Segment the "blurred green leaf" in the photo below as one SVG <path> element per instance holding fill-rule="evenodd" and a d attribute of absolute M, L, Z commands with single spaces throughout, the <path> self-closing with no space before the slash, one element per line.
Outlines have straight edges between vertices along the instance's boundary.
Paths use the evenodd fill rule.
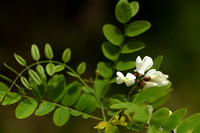
<path fill-rule="evenodd" d="M 62 60 L 65 64 L 66 63 L 71 59 L 71 52 L 70 48 L 66 48 L 62 55 Z"/>
<path fill-rule="evenodd" d="M 128 1 L 126 0 L 118 0 L 120 1 L 116 4 L 115 11 L 115 15 L 118 21 L 122 23 L 126 23 L 130 20 L 132 16 L 132 12 L 131 7 Z"/>
<path fill-rule="evenodd" d="M 27 79 L 24 77 L 22 77 L 20 78 L 22 83 L 27 89 L 32 90 L 32 88 L 31 88 L 29 83 Z"/>
<path fill-rule="evenodd" d="M 38 66 L 37 64 L 36 70 L 39 75 L 40 75 L 41 79 L 46 80 L 46 76 L 45 71 L 43 66 L 39 64 Z"/>
<path fill-rule="evenodd" d="M 79 116 L 82 115 L 82 112 L 76 111 L 77 110 L 72 110 L 70 111 L 71 115 L 75 116 Z"/>
<path fill-rule="evenodd" d="M 49 76 L 50 76 L 54 75 L 55 71 L 55 65 L 52 63 L 48 63 L 46 66 L 46 71 Z"/>
<path fill-rule="evenodd" d="M 164 124 L 163 127 L 164 130 L 166 131 L 170 131 L 176 128 L 179 123 L 183 120 L 187 112 L 187 109 L 180 109 L 176 111 L 172 114 L 171 114 Z"/>
<path fill-rule="evenodd" d="M 25 66 L 26 66 L 26 61 L 20 56 L 14 53 L 14 56 L 16 60 L 20 65 Z"/>
<path fill-rule="evenodd" d="M 77 72 L 80 76 L 81 75 L 85 72 L 86 68 L 86 62 L 83 62 L 79 64 L 77 68 Z"/>
<path fill-rule="evenodd" d="M 134 61 L 130 60 L 121 60 L 117 63 L 116 68 L 117 70 L 122 71 L 128 70 L 134 68 L 136 64 L 135 63 Z"/>
<path fill-rule="evenodd" d="M 70 117 L 70 113 L 67 109 L 63 108 L 59 107 L 61 108 L 57 108 L 54 113 L 53 116 L 53 122 L 54 122 L 56 126 L 64 126 L 62 125 L 66 124 Z"/>
<path fill-rule="evenodd" d="M 196 113 L 198 114 L 195 114 L 187 118 L 181 122 L 177 129 L 177 133 L 189 133 L 189 131 L 191 131 L 196 128 L 197 128 L 197 127 L 200 123 L 200 113 Z"/>
<path fill-rule="evenodd" d="M 144 129 L 142 126 L 134 124 L 129 124 L 125 127 L 130 130 L 139 131 Z"/>
<path fill-rule="evenodd" d="M 123 38 L 124 39 L 122 34 L 120 30 L 118 28 L 111 24 L 107 24 L 103 26 L 103 33 L 107 40 L 111 43 L 117 46 L 121 46 L 119 45 L 123 42 Z"/>
<path fill-rule="evenodd" d="M 33 113 L 35 110 L 38 104 L 37 101 L 31 98 L 27 98 L 29 99 L 26 99 L 20 102 L 15 111 L 16 117 L 19 119 L 23 119 L 29 117 L 32 113 L 33 115 Z"/>
<path fill-rule="evenodd" d="M 4 98 L 1 104 L 2 105 L 10 105 L 16 103 L 21 100 L 22 96 L 15 92 L 8 92 L 6 96 Z"/>
<path fill-rule="evenodd" d="M 149 111 L 148 111 L 147 107 L 143 105 L 138 105 L 140 106 L 135 106 L 137 107 L 135 111 L 134 110 L 133 120 L 139 123 L 146 124 L 150 117 Z"/>
<path fill-rule="evenodd" d="M 73 77 L 77 77 L 77 75 L 69 71 L 67 71 L 67 74 Z"/>
<path fill-rule="evenodd" d="M 103 98 L 108 91 L 110 87 L 109 81 L 105 79 L 105 80 L 96 79 L 94 82 L 95 90 L 96 90 L 96 94 L 99 98 Z"/>
<path fill-rule="evenodd" d="M 42 83 L 40 76 L 33 70 L 31 69 L 29 69 L 28 73 L 30 77 L 33 81 L 39 85 Z"/>
<path fill-rule="evenodd" d="M 53 57 L 53 51 L 49 43 L 47 43 L 46 42 L 44 52 L 46 57 L 48 58 L 46 59 L 52 59 Z"/>
<path fill-rule="evenodd" d="M 75 81 L 71 83 L 67 86 L 63 99 L 62 100 L 62 104 L 67 106 L 71 106 L 71 105 L 75 104 L 75 103 L 78 99 L 81 93 L 81 84 L 79 82 Z"/>
<path fill-rule="evenodd" d="M 60 74 L 59 75 L 57 74 L 52 77 L 50 79 L 47 84 L 47 89 L 48 97 L 51 101 L 56 102 L 60 101 L 63 97 L 64 95 L 64 91 L 66 87 L 66 84 L 64 75 Z"/>
<path fill-rule="evenodd" d="M 131 9 L 132 13 L 132 17 L 134 17 L 137 13 L 139 10 L 139 3 L 136 1 L 132 1 L 130 4 Z"/>
<path fill-rule="evenodd" d="M 164 133 L 155 127 L 153 125 L 152 127 L 151 125 L 148 129 L 147 133 Z"/>
<path fill-rule="evenodd" d="M 150 68 L 153 69 L 159 70 L 160 67 L 163 59 L 163 56 L 161 55 L 159 56 L 157 56 L 154 60 L 153 66 Z"/>
<path fill-rule="evenodd" d="M 34 82 L 32 78 L 29 78 L 30 86 L 32 88 L 32 92 L 34 95 L 35 96 L 40 99 L 41 99 L 45 96 L 47 88 L 45 87 L 47 87 L 46 84 L 46 80 L 42 80 L 42 83 L 38 85 L 38 84 Z"/>
<path fill-rule="evenodd" d="M 32 58 L 36 61 L 38 61 L 40 58 L 40 53 L 38 48 L 37 45 L 33 44 L 31 47 L 31 52 Z"/>
<path fill-rule="evenodd" d="M 126 29 L 126 34 L 127 36 L 132 37 L 139 35 L 146 31 L 151 27 L 151 23 L 147 21 L 143 20 L 138 20 L 140 21 L 135 21 L 129 24 Z"/>
<path fill-rule="evenodd" d="M 128 102 L 124 102 L 126 103 L 121 103 L 113 104 L 109 107 L 112 109 L 125 109 L 132 105 L 132 103 Z"/>
<path fill-rule="evenodd" d="M 9 89 L 7 85 L 2 82 L 0 82 L 0 102 L 2 102 L 3 97 L 7 92 Z"/>
<path fill-rule="evenodd" d="M 150 124 L 153 125 L 158 128 L 163 126 L 165 122 L 169 117 L 169 109 L 167 108 L 161 108 L 159 109 L 153 113 L 152 118 L 151 116 Z"/>
<path fill-rule="evenodd" d="M 56 106 L 53 104 L 49 102 L 42 102 L 39 106 L 37 110 L 36 108 L 35 115 L 38 116 L 42 116 L 47 114 L 51 112 L 55 109 Z"/>
<path fill-rule="evenodd" d="M 144 48 L 145 46 L 145 44 L 141 42 L 137 41 L 131 41 L 123 45 L 121 52 L 122 53 L 124 54 L 131 53 L 138 51 Z"/>
<path fill-rule="evenodd" d="M 56 65 L 55 68 L 55 72 L 59 72 L 64 70 L 65 69 L 64 65 Z"/>
<path fill-rule="evenodd" d="M 112 68 L 108 66 L 105 62 L 99 62 L 97 65 L 97 69 L 100 75 L 105 78 L 108 78 L 112 76 Z"/>
<path fill-rule="evenodd" d="M 119 55 L 119 49 L 108 42 L 104 42 L 102 45 L 102 51 L 105 57 L 113 61 L 117 59 Z"/>
<path fill-rule="evenodd" d="M 120 133 L 120 132 L 117 127 L 117 126 L 111 123 L 108 123 L 105 129 L 105 133 Z"/>

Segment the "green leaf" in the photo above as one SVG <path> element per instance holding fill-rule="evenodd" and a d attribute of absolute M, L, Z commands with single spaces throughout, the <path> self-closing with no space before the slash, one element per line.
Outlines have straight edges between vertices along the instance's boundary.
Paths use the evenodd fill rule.
<path fill-rule="evenodd" d="M 42 83 L 40 76 L 33 70 L 31 69 L 29 69 L 28 73 L 32 80 L 39 85 Z"/>
<path fill-rule="evenodd" d="M 131 7 L 128 1 L 126 0 L 119 0 L 119 1 L 116 6 L 115 9 L 115 15 L 118 21 L 122 23 L 126 23 L 130 20 L 132 16 L 132 12 Z"/>
<path fill-rule="evenodd" d="M 62 60 L 65 64 L 66 63 L 71 59 L 71 50 L 68 48 L 66 48 L 62 55 Z"/>
<path fill-rule="evenodd" d="M 53 51 L 49 43 L 46 43 L 45 46 L 44 52 L 46 57 L 49 59 L 52 59 L 53 57 Z"/>
<path fill-rule="evenodd" d="M 55 65 L 52 63 L 48 63 L 46 66 L 46 71 L 49 76 L 52 76 L 55 72 Z"/>
<path fill-rule="evenodd" d="M 73 77 L 76 77 L 79 76 L 69 71 L 67 71 L 67 74 Z"/>
<path fill-rule="evenodd" d="M 7 85 L 2 82 L 0 82 L 0 102 L 2 102 L 3 97 L 7 92 L 9 89 Z"/>
<path fill-rule="evenodd" d="M 128 102 L 124 103 L 121 103 L 113 104 L 109 107 L 112 109 L 125 109 L 132 105 L 132 103 Z"/>
<path fill-rule="evenodd" d="M 121 60 L 117 63 L 116 68 L 117 70 L 122 71 L 128 70 L 134 68 L 136 65 L 134 61 L 128 60 Z"/>
<path fill-rule="evenodd" d="M 29 83 L 27 79 L 24 77 L 22 77 L 20 78 L 22 83 L 27 89 L 32 90 L 32 88 L 31 88 Z"/>
<path fill-rule="evenodd" d="M 112 43 L 106 42 L 105 41 L 102 45 L 102 51 L 105 57 L 113 61 L 117 59 L 119 56 L 119 49 L 111 44 Z"/>
<path fill-rule="evenodd" d="M 77 68 L 77 72 L 80 76 L 81 75 L 85 72 L 86 68 L 86 62 L 83 62 L 79 64 Z"/>
<path fill-rule="evenodd" d="M 140 106 L 135 106 L 137 107 L 135 111 L 133 112 L 135 112 L 133 116 L 133 120 L 139 123 L 146 124 L 150 117 L 149 111 L 148 111 L 147 107 L 143 105 L 138 105 Z"/>
<path fill-rule="evenodd" d="M 57 108 L 54 113 L 53 116 L 53 122 L 54 122 L 56 126 L 64 126 L 62 125 L 66 124 L 70 117 L 70 113 L 67 109 L 63 108 L 59 107 L 61 108 Z"/>
<path fill-rule="evenodd" d="M 130 4 L 131 9 L 132 13 L 132 17 L 134 17 L 137 13 L 139 10 L 139 3 L 136 1 L 132 1 Z"/>
<path fill-rule="evenodd" d="M 148 132 L 146 133 L 163 133 L 163 132 L 156 128 L 157 127 L 151 126 L 148 128 Z"/>
<path fill-rule="evenodd" d="M 48 96 L 51 101 L 56 102 L 60 101 L 63 97 L 64 95 L 64 91 L 66 87 L 66 84 L 64 75 L 60 74 L 59 75 L 57 74 L 52 77 L 50 79 L 47 84 L 47 90 Z"/>
<path fill-rule="evenodd" d="M 46 80 L 46 76 L 44 68 L 42 65 L 37 65 L 36 70 L 39 75 L 40 75 L 41 79 Z"/>
<path fill-rule="evenodd" d="M 155 112 L 153 114 L 150 121 L 150 124 L 153 125 L 158 128 L 164 125 L 165 121 L 169 118 L 169 109 L 167 108 L 161 108 L 159 109 Z"/>
<path fill-rule="evenodd" d="M 166 131 L 170 131 L 176 128 L 178 124 L 182 121 L 186 114 L 187 110 L 183 108 L 184 109 L 180 109 L 176 111 L 172 114 L 171 114 L 165 123 L 164 122 L 163 129 Z"/>
<path fill-rule="evenodd" d="M 32 113 L 33 115 L 33 113 L 35 110 L 38 104 L 37 101 L 31 98 L 27 99 L 26 99 L 20 102 L 15 111 L 16 117 L 19 119 L 23 119 L 29 117 Z"/>
<path fill-rule="evenodd" d="M 111 123 L 108 123 L 105 129 L 105 133 L 120 133 L 120 132 L 117 127 L 117 126 Z"/>
<path fill-rule="evenodd" d="M 69 106 L 74 105 L 72 104 L 76 104 L 75 103 L 78 99 L 81 93 L 81 84 L 79 82 L 75 81 L 73 82 L 67 86 L 63 99 L 61 103 L 64 105 Z"/>
<path fill-rule="evenodd" d="M 123 40 L 124 39 L 122 34 L 120 30 L 118 28 L 111 24 L 107 24 L 103 26 L 103 33 L 107 40 L 111 43 L 117 46 L 121 46 L 119 45 L 122 44 Z"/>
<path fill-rule="evenodd" d="M 34 82 L 32 78 L 29 78 L 30 86 L 32 88 L 32 92 L 34 95 L 35 96 L 40 99 L 41 99 L 45 96 L 47 88 L 46 87 L 46 80 L 42 80 L 44 81 L 39 85 L 38 84 Z"/>
<path fill-rule="evenodd" d="M 51 112 L 55 109 L 56 106 L 53 104 L 49 102 L 42 102 L 39 106 L 37 110 L 35 111 L 35 115 L 38 116 L 42 116 L 47 114 Z"/>
<path fill-rule="evenodd" d="M 144 129 L 142 126 L 134 124 L 128 124 L 126 127 L 127 129 L 132 130 L 139 131 Z"/>
<path fill-rule="evenodd" d="M 200 121 L 200 113 L 196 113 L 198 114 L 195 114 L 189 117 L 182 121 L 180 125 L 179 125 L 177 129 L 177 133 L 189 133 L 189 131 L 191 131 L 196 128 L 197 128 L 198 125 L 199 127 Z"/>
<path fill-rule="evenodd" d="M 97 68 L 98 72 L 102 77 L 107 78 L 111 77 L 112 75 L 112 68 L 107 65 L 107 64 L 103 62 L 99 62 L 97 65 Z"/>
<path fill-rule="evenodd" d="M 76 111 L 77 110 L 72 110 L 70 111 L 71 115 L 75 116 L 79 116 L 82 115 L 82 112 Z"/>
<path fill-rule="evenodd" d="M 64 70 L 65 69 L 64 65 L 56 65 L 55 68 L 55 72 L 59 72 Z"/>
<path fill-rule="evenodd" d="M 163 59 L 163 56 L 159 55 L 161 56 L 157 56 L 154 61 L 153 66 L 150 68 L 153 69 L 159 70 L 160 67 Z"/>
<path fill-rule="evenodd" d="M 14 56 L 16 60 L 20 65 L 25 66 L 26 66 L 26 61 L 20 56 L 14 53 Z"/>
<path fill-rule="evenodd" d="M 126 29 L 126 34 L 127 36 L 132 37 L 139 35 L 146 31 L 151 27 L 151 23 L 147 21 L 143 20 L 138 20 L 140 21 L 135 21 L 129 24 Z"/>
<path fill-rule="evenodd" d="M 1 104 L 2 105 L 10 105 L 16 103 L 21 100 L 22 96 L 15 92 L 8 92 L 6 96 L 4 98 Z"/>
<path fill-rule="evenodd" d="M 38 61 L 40 58 L 40 53 L 38 48 L 37 45 L 33 44 L 31 47 L 31 52 L 32 58 L 36 61 Z"/>
<path fill-rule="evenodd" d="M 106 80 L 102 80 L 96 79 L 94 83 L 95 88 L 96 92 L 96 94 L 99 98 L 103 98 L 109 90 L 110 89 L 110 85 L 108 80 L 104 79 Z"/>
<path fill-rule="evenodd" d="M 125 54 L 129 53 L 133 53 L 142 49 L 145 47 L 145 44 L 141 42 L 137 41 L 131 41 L 123 45 L 121 52 L 121 53 Z"/>
<path fill-rule="evenodd" d="M 93 96 L 87 93 L 83 93 L 76 104 L 75 107 L 77 110 L 81 111 L 85 110 L 88 114 L 89 113 L 93 112 L 96 107 L 97 103 L 96 98 Z"/>

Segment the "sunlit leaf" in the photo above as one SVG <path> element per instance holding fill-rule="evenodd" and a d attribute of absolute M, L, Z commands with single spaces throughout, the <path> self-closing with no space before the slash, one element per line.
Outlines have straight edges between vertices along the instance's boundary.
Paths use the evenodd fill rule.
<path fill-rule="evenodd" d="M 20 56 L 16 54 L 14 54 L 14 56 L 16 60 L 20 65 L 25 66 L 26 66 L 26 61 Z"/>
<path fill-rule="evenodd" d="M 55 68 L 55 72 L 59 72 L 64 70 L 65 69 L 64 65 L 56 65 Z"/>
<path fill-rule="evenodd" d="M 109 81 L 107 80 L 102 80 L 96 79 L 98 80 L 95 80 L 94 84 L 96 92 L 96 94 L 99 98 L 103 98 L 108 91 L 110 87 Z"/>
<path fill-rule="evenodd" d="M 45 96 L 47 88 L 46 87 L 46 80 L 43 80 L 41 84 L 38 85 L 38 84 L 34 82 L 32 78 L 29 78 L 30 86 L 32 88 L 32 92 L 34 95 L 35 96 L 40 99 L 41 99 Z"/>
<path fill-rule="evenodd" d="M 132 17 L 134 17 L 137 13 L 139 10 L 139 3 L 136 1 L 132 1 L 130 4 L 131 9 L 132 13 Z"/>
<path fill-rule="evenodd" d="M 122 71 L 128 70 L 134 68 L 136 64 L 135 63 L 134 61 L 130 60 L 120 60 L 117 64 L 116 68 L 117 70 Z"/>
<path fill-rule="evenodd" d="M 22 96 L 15 92 L 8 92 L 4 98 L 1 104 L 2 105 L 10 105 L 16 103 L 21 100 Z"/>
<path fill-rule="evenodd" d="M 126 0 L 119 0 L 119 1 L 116 6 L 115 9 L 115 15 L 118 21 L 122 23 L 126 23 L 130 20 L 132 16 L 132 12 L 131 7 L 128 1 Z"/>
<path fill-rule="evenodd" d="M 66 48 L 62 55 L 62 60 L 65 64 L 66 63 L 71 59 L 71 50 L 68 48 Z"/>
<path fill-rule="evenodd" d="M 46 80 L 46 76 L 44 68 L 42 65 L 37 65 L 36 70 L 37 72 L 43 80 Z"/>
<path fill-rule="evenodd" d="M 147 21 L 143 20 L 138 20 L 140 21 L 135 21 L 129 24 L 126 29 L 126 34 L 127 36 L 132 37 L 139 35 L 146 31 L 151 27 L 151 23 Z"/>
<path fill-rule="evenodd" d="M 145 128 L 142 127 L 142 126 L 134 124 L 129 124 L 125 127 L 130 130 L 139 131 Z"/>
<path fill-rule="evenodd" d="M 30 98 L 28 99 L 26 99 L 20 102 L 15 111 L 16 117 L 19 119 L 23 119 L 29 117 L 32 113 L 33 115 L 33 113 L 35 110 L 38 104 L 37 101 L 33 100 L 35 99 Z"/>
<path fill-rule="evenodd" d="M 105 130 L 105 133 L 120 133 L 120 132 L 117 127 L 117 126 L 111 123 L 107 123 Z"/>
<path fill-rule="evenodd" d="M 39 106 L 37 110 L 36 108 L 35 115 L 38 116 L 42 116 L 47 114 L 51 112 L 55 109 L 56 106 L 53 104 L 49 102 L 42 102 Z"/>
<path fill-rule="evenodd" d="M 36 61 L 38 61 L 40 58 L 40 53 L 38 48 L 37 45 L 33 44 L 31 47 L 31 52 L 32 58 Z"/>
<path fill-rule="evenodd" d="M 23 85 L 28 89 L 32 90 L 28 81 L 25 77 L 22 77 L 20 78 Z"/>
<path fill-rule="evenodd" d="M 86 62 L 83 62 L 79 64 L 77 68 L 77 73 L 80 75 L 84 73 L 86 69 Z"/>
<path fill-rule="evenodd" d="M 52 63 L 48 63 L 46 66 L 46 71 L 49 76 L 52 76 L 55 72 L 55 65 Z"/>
<path fill-rule="evenodd" d="M 119 55 L 119 49 L 113 45 L 108 42 L 104 42 L 102 45 L 102 51 L 105 57 L 113 61 L 117 59 Z"/>
<path fill-rule="evenodd" d="M 70 117 L 70 113 L 67 109 L 63 108 L 59 107 L 61 108 L 57 108 L 54 113 L 53 116 L 53 122 L 54 122 L 56 126 L 64 126 L 62 125 L 66 124 Z"/>
<path fill-rule="evenodd" d="M 33 70 L 31 69 L 29 69 L 28 73 L 32 80 L 39 85 L 42 83 L 40 76 Z"/>
<path fill-rule="evenodd" d="M 53 51 L 49 43 L 46 43 L 45 46 L 44 52 L 46 57 L 49 59 L 52 59 L 53 57 Z"/>
<path fill-rule="evenodd" d="M 137 41 L 131 41 L 123 45 L 121 52 L 122 53 L 124 54 L 131 53 L 138 51 L 144 48 L 145 46 L 145 44 L 141 42 Z"/>
<path fill-rule="evenodd" d="M 71 115 L 75 116 L 79 116 L 82 115 L 82 112 L 76 111 L 77 110 L 72 110 L 70 111 Z"/>
<path fill-rule="evenodd" d="M 163 59 L 163 56 L 159 55 L 161 56 L 157 56 L 154 60 L 153 66 L 150 68 L 153 69 L 159 70 L 160 67 Z"/>
<path fill-rule="evenodd" d="M 81 93 L 81 84 L 79 82 L 75 81 L 73 82 L 67 86 L 64 96 L 62 100 L 62 104 L 67 106 L 71 106 L 71 105 L 75 104 L 75 103 L 78 99 Z"/>
<path fill-rule="evenodd" d="M 121 46 L 120 45 L 123 41 L 123 36 L 121 32 L 118 28 L 111 24 L 107 24 L 103 26 L 103 33 L 107 40 L 111 43 L 117 46 Z"/>
<path fill-rule="evenodd" d="M 98 72 L 102 77 L 107 78 L 111 77 L 112 75 L 112 68 L 107 65 L 107 64 L 103 62 L 99 62 L 97 65 L 97 68 Z"/>

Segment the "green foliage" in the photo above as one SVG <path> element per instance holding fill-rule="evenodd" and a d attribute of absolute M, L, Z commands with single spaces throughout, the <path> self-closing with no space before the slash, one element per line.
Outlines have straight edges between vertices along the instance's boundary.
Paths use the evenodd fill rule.
<path fill-rule="evenodd" d="M 15 111 L 16 117 L 19 119 L 23 119 L 28 117 L 32 114 L 33 114 L 38 104 L 37 101 L 33 100 L 35 99 L 29 98 L 27 99 L 26 99 L 20 102 Z"/>
<path fill-rule="evenodd" d="M 114 61 L 115 60 L 119 57 L 119 49 L 115 46 L 108 42 L 104 42 L 102 45 L 102 51 L 105 57 L 109 59 L 110 60 Z"/>
<path fill-rule="evenodd" d="M 10 105 L 16 103 L 21 100 L 22 97 L 20 97 L 22 96 L 17 93 L 13 92 L 8 92 L 4 98 L 1 104 L 2 105 Z"/>
<path fill-rule="evenodd" d="M 121 43 L 122 45 L 123 39 L 124 39 L 122 34 L 120 30 L 118 28 L 111 24 L 107 24 L 103 26 L 103 33 L 107 40 L 114 45 L 119 46 L 120 46 Z"/>
<path fill-rule="evenodd" d="M 137 41 L 131 41 L 125 44 L 124 45 L 122 48 L 121 53 L 126 54 L 135 52 L 140 50 L 144 48 L 145 46 L 145 44 L 141 42 Z"/>
<path fill-rule="evenodd" d="M 154 63 L 151 69 L 154 69 L 159 70 L 160 67 L 163 59 L 163 56 L 159 55 L 161 56 L 157 56 L 154 61 Z"/>
<path fill-rule="evenodd" d="M 71 51 L 68 47 L 67 50 L 66 48 L 62 55 L 62 60 L 65 64 L 66 63 L 71 59 Z"/>
<path fill-rule="evenodd" d="M 20 65 L 25 66 L 26 66 L 26 61 L 20 56 L 16 54 L 14 54 L 14 56 L 16 60 Z"/>
<path fill-rule="evenodd" d="M 35 111 L 35 115 L 38 116 L 42 116 L 47 114 L 51 112 L 55 109 L 56 106 L 53 104 L 49 102 L 42 102 L 39 106 L 37 110 Z"/>
<path fill-rule="evenodd" d="M 126 35 L 130 37 L 133 37 L 141 34 L 148 30 L 151 26 L 150 22 L 143 20 L 138 20 L 140 21 L 135 21 L 129 24 L 126 29 Z"/>
<path fill-rule="evenodd" d="M 99 62 L 97 65 L 97 69 L 99 74 L 104 78 L 108 78 L 112 76 L 112 68 L 108 66 L 105 62 Z"/>
<path fill-rule="evenodd" d="M 49 76 L 53 76 L 53 75 L 55 72 L 55 65 L 52 63 L 48 63 L 46 66 L 46 71 Z"/>
<path fill-rule="evenodd" d="M 31 47 L 31 52 L 32 58 L 36 61 L 38 61 L 40 58 L 40 53 L 38 48 L 37 45 L 33 44 Z"/>
<path fill-rule="evenodd" d="M 42 99 L 45 95 L 47 90 L 46 89 L 46 80 L 45 80 L 40 84 L 39 85 L 30 78 L 29 80 L 30 82 L 30 86 L 32 90 L 32 92 L 34 95 L 35 96 L 40 99 Z"/>
<path fill-rule="evenodd" d="M 135 124 L 128 124 L 126 128 L 130 130 L 139 131 L 145 129 L 143 127 Z"/>
<path fill-rule="evenodd" d="M 77 68 L 77 72 L 80 76 L 81 75 L 85 72 L 86 68 L 86 62 L 83 62 L 79 64 Z"/>
<path fill-rule="evenodd" d="M 96 92 L 96 94 L 99 98 L 103 98 L 109 90 L 110 86 L 109 81 L 106 79 L 102 80 L 95 80 L 94 84 Z"/>
<path fill-rule="evenodd" d="M 124 59 L 122 60 L 121 60 L 117 63 L 116 68 L 117 70 L 122 71 L 128 70 L 134 68 L 136 64 L 135 63 L 135 62 L 130 60 Z"/>
<path fill-rule="evenodd" d="M 115 11 L 115 15 L 118 21 L 122 23 L 126 23 L 130 20 L 133 15 L 133 13 L 130 5 L 128 1 L 126 0 L 119 0 L 119 1 L 116 6 Z"/>
<path fill-rule="evenodd" d="M 63 126 L 65 124 L 67 124 L 65 123 L 69 120 L 70 116 L 70 113 L 67 109 L 63 108 L 59 107 L 61 108 L 57 108 L 54 113 L 53 116 L 53 122 L 54 122 L 56 126 Z"/>
<path fill-rule="evenodd" d="M 40 77 L 34 70 L 30 69 L 29 69 L 28 73 L 30 77 L 33 81 L 39 85 L 42 83 L 40 82 L 42 82 Z"/>
<path fill-rule="evenodd" d="M 53 51 L 49 43 L 47 43 L 46 42 L 44 51 L 46 58 L 51 59 L 52 59 L 54 55 L 53 56 Z"/>
<path fill-rule="evenodd" d="M 116 125 L 112 124 L 113 123 L 108 123 L 105 130 L 105 133 L 120 133 Z"/>
<path fill-rule="evenodd" d="M 29 83 L 27 79 L 25 77 L 21 77 L 21 81 L 24 86 L 28 89 L 32 90 L 32 88 L 31 88 Z"/>
<path fill-rule="evenodd" d="M 139 3 L 136 1 L 132 1 L 130 4 L 131 9 L 132 13 L 132 17 L 134 17 L 137 13 L 139 10 Z"/>

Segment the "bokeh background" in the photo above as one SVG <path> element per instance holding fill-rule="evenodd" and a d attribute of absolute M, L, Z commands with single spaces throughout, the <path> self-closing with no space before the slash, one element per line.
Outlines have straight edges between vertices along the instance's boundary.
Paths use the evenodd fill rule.
<path fill-rule="evenodd" d="M 71 66 L 75 68 L 81 61 L 87 61 L 87 68 L 86 77 L 94 77 L 94 72 L 97 62 L 101 60 L 106 60 L 101 53 L 101 44 L 105 39 L 102 33 L 102 26 L 107 23 L 115 24 L 123 29 L 123 25 L 117 22 L 114 15 L 114 8 L 117 0 L 46 0 L 0 0 L 0 73 L 12 77 L 16 76 L 4 68 L 3 62 L 5 62 L 19 71 L 22 69 L 14 60 L 13 53 L 17 53 L 24 57 L 28 63 L 32 62 L 30 54 L 30 48 L 32 44 L 37 44 L 43 53 L 44 44 L 47 42 L 51 44 L 54 50 L 55 58 L 61 57 L 63 50 L 67 47 L 71 48 L 72 52 L 72 59 L 70 62 Z M 152 23 L 152 27 L 146 32 L 135 39 L 146 43 L 146 48 L 136 54 L 143 56 L 148 55 L 154 58 L 158 55 L 164 55 L 164 60 L 161 69 L 162 72 L 168 74 L 173 84 L 174 89 L 169 100 L 165 105 L 173 111 L 180 108 L 186 107 L 189 115 L 200 112 L 200 62 L 200 0 L 194 0 L 139 0 L 140 6 L 140 11 L 132 20 L 147 20 Z M 68 132 L 75 133 L 92 133 L 96 131 L 92 128 L 96 123 L 96 121 L 72 117 L 68 123 L 62 127 L 56 127 L 52 121 L 52 113 L 43 117 L 32 116 L 24 120 L 17 120 L 14 113 L 17 104 L 11 106 L 5 107 L 0 106 L 0 133 L 54 133 Z"/>

